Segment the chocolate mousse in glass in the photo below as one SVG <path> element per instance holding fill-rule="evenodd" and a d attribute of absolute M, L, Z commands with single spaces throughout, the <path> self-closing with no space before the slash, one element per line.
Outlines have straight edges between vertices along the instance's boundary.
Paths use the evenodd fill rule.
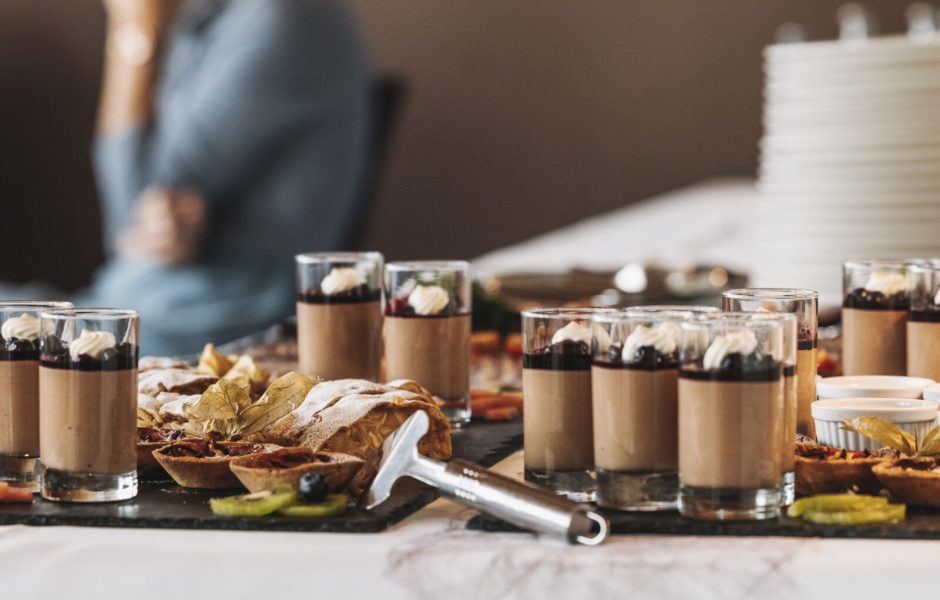
<path fill-rule="evenodd" d="M 721 312 L 722 318 L 739 319 L 748 314 L 755 320 L 780 320 L 783 325 L 782 333 L 783 337 L 782 354 L 784 401 L 784 409 L 781 445 L 781 501 L 784 506 L 794 503 L 796 494 L 795 459 L 797 427 L 798 391 L 798 363 L 797 352 L 798 323 L 797 314 L 761 311 L 753 312 Z"/>
<path fill-rule="evenodd" d="M 536 309 L 522 311 L 523 390 L 526 406 L 523 412 L 525 479 L 578 500 L 592 500 L 595 485 L 590 473 L 594 466 L 594 452 L 592 410 L 592 320 L 596 314 L 612 312 L 608 310 L 586 308 L 582 309 Z"/>
<path fill-rule="evenodd" d="M 686 310 L 665 310 L 652 307 L 635 307 L 628 310 L 596 314 L 593 320 L 592 411 L 597 504 L 604 508 L 645 511 L 677 509 L 678 479 L 678 418 L 677 414 L 678 344 L 681 323 L 698 313 L 718 311 L 709 307 L 680 307 Z"/>
<path fill-rule="evenodd" d="M 911 303 L 906 339 L 907 375 L 928 378 L 940 382 L 940 263 L 913 265 L 909 268 L 912 282 Z"/>
<path fill-rule="evenodd" d="M 39 423 L 39 314 L 46 310 L 71 307 L 69 302 L 27 301 L 0 302 L 0 481 L 38 491 Z"/>
<path fill-rule="evenodd" d="M 469 385 L 469 365 L 471 322 L 471 294 L 468 263 L 464 261 L 389 262 L 385 270 L 385 284 L 386 304 L 384 325 L 386 380 L 408 379 L 415 381 L 427 389 L 442 403 L 441 408 L 454 426 L 459 427 L 469 423 L 471 416 Z"/>
<path fill-rule="evenodd" d="M 756 320 L 746 313 L 726 313 L 721 315 L 697 317 L 682 324 L 679 381 L 679 508 L 682 515 L 694 518 L 717 520 L 758 520 L 778 517 L 780 512 L 781 496 L 781 468 L 784 410 L 783 351 L 783 320 Z"/>
<path fill-rule="evenodd" d="M 297 304 L 297 326 L 299 367 L 302 372 L 329 380 L 352 378 L 379 382 L 382 350 L 382 279 L 383 257 L 377 252 L 358 253 L 309 253 L 296 255 L 298 293 Z"/>
<path fill-rule="evenodd" d="M 843 346 L 842 353 L 843 371 L 845 375 L 905 375 L 907 371 L 906 346 L 906 336 L 911 287 L 907 262 L 894 260 L 846 261 L 843 266 L 843 284 L 844 298 L 842 312 L 842 330 Z"/>
<path fill-rule="evenodd" d="M 139 317 L 135 311 L 103 308 L 77 308 L 42 312 L 40 319 L 40 364 L 39 368 L 41 495 L 48 500 L 79 502 L 103 502 L 129 499 L 137 495 L 136 442 L 137 369 L 139 352 Z"/>

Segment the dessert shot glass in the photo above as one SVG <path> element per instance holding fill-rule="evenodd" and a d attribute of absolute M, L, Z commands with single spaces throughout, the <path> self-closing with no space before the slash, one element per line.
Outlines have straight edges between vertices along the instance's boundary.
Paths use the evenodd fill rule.
<path fill-rule="evenodd" d="M 382 351 L 382 291 L 383 255 L 377 252 L 350 253 L 308 253 L 295 256 L 297 275 L 297 326 L 299 366 L 303 372 L 330 380 L 350 378 L 379 381 Z"/>
<path fill-rule="evenodd" d="M 715 520 L 760 520 L 778 517 L 781 503 L 781 466 L 784 410 L 783 353 L 783 321 L 779 319 L 754 320 L 753 315 L 739 313 L 697 317 L 682 324 L 678 393 L 679 411 L 679 509 L 681 514 L 692 518 Z"/>
<path fill-rule="evenodd" d="M 842 351 L 843 371 L 845 375 L 905 375 L 907 371 L 906 338 L 908 315 L 911 304 L 911 282 L 908 262 L 899 260 L 855 260 L 845 262 L 843 266 L 843 288 L 842 329 L 843 347 Z"/>
<path fill-rule="evenodd" d="M 678 341 L 681 323 L 691 317 L 691 312 L 631 310 L 599 314 L 593 318 L 593 362 L 591 379 L 592 397 L 594 459 L 596 478 L 596 502 L 600 507 L 623 510 L 651 511 L 676 509 L 678 500 Z"/>
<path fill-rule="evenodd" d="M 39 440 L 39 314 L 46 310 L 72 307 L 69 302 L 33 301 L 0 302 L 0 481 L 39 492 L 38 468 Z"/>
<path fill-rule="evenodd" d="M 794 503 L 796 495 L 795 460 L 797 425 L 798 387 L 798 320 L 797 315 L 790 313 L 760 312 L 725 312 L 718 318 L 739 319 L 747 315 L 756 320 L 779 320 L 783 323 L 782 338 L 783 390 L 784 390 L 783 421 L 781 444 L 781 501 L 784 506 Z"/>
<path fill-rule="evenodd" d="M 574 500 L 591 500 L 594 493 L 594 481 L 591 474 L 594 464 L 594 452 L 592 410 L 592 321 L 595 315 L 610 313 L 608 309 L 569 309 L 553 308 L 522 311 L 523 395 L 526 399 L 526 407 L 523 413 L 525 479 L 565 495 Z"/>
<path fill-rule="evenodd" d="M 816 398 L 817 353 L 818 333 L 818 292 L 813 290 L 772 288 L 748 288 L 731 290 L 723 292 L 723 306 L 726 311 L 791 313 L 797 315 L 797 339 L 796 372 L 797 400 L 796 426 L 798 432 L 815 438 L 815 429 L 810 407 Z"/>
<path fill-rule="evenodd" d="M 469 369 L 471 318 L 471 287 L 468 262 L 463 261 L 390 262 L 385 269 L 386 303 L 384 329 L 387 380 L 408 379 L 416 381 L 442 401 L 442 409 L 453 425 L 459 427 L 469 423 L 471 416 L 469 385 Z"/>
<path fill-rule="evenodd" d="M 47 311 L 40 315 L 40 355 L 39 382 L 41 495 L 48 500 L 76 502 L 103 502 L 129 499 L 137 495 L 136 442 L 137 369 L 139 354 L 139 317 L 137 311 L 105 308 L 78 308 Z"/>
<path fill-rule="evenodd" d="M 912 265 L 909 270 L 912 284 L 910 311 L 906 334 L 907 375 L 928 378 L 940 382 L 940 263 Z"/>

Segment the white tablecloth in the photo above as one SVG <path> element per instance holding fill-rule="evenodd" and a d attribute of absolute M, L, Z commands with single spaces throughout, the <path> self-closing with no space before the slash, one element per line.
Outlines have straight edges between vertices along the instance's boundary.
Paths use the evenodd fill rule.
<path fill-rule="evenodd" d="M 573 547 L 523 534 L 495 534 L 465 530 L 464 523 L 474 513 L 443 499 L 382 534 L 333 534 L 146 530 L 13 526 L 0 528 L 0 598 L 64 598 L 70 600 L 113 598 L 139 600 L 178 598 L 320 598 L 343 600 L 364 598 L 471 599 L 528 598 L 537 600 L 579 598 L 665 598 L 678 600 L 844 598 L 927 598 L 937 585 L 936 543 L 924 542 L 831 540 L 786 538 L 733 538 L 649 536 L 615 536 L 600 547 Z M 500 464 L 499 471 L 520 475 L 521 452 Z"/>

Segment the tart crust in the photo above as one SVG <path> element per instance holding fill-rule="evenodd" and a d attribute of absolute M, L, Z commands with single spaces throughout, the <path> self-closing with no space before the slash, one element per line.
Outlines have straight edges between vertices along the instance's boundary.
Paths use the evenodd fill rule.
<path fill-rule="evenodd" d="M 154 458 L 181 487 L 204 489 L 227 489 L 240 488 L 241 484 L 229 467 L 231 461 L 235 458 L 280 449 L 278 445 L 246 442 L 218 442 L 202 440 L 180 441 L 163 445 L 152 453 Z M 201 452 L 202 456 L 192 456 Z"/>
<path fill-rule="evenodd" d="M 362 459 L 348 454 L 328 452 L 317 452 L 305 447 L 283 448 L 262 454 L 256 454 L 234 458 L 230 464 L 230 469 L 242 484 L 252 493 L 274 489 L 275 485 L 286 484 L 297 490 L 300 477 L 309 472 L 317 472 L 325 477 L 331 494 L 341 492 L 364 463 Z"/>
<path fill-rule="evenodd" d="M 940 472 L 933 471 L 937 466 L 937 462 L 933 458 L 918 457 L 916 458 L 904 458 L 887 461 L 875 466 L 872 470 L 876 477 L 893 496 L 909 505 L 923 507 L 940 508 Z"/>
<path fill-rule="evenodd" d="M 891 458 L 891 455 L 885 456 L 882 451 L 874 453 L 866 451 L 852 451 L 813 444 L 798 443 L 796 448 L 795 467 L 796 492 L 801 495 L 810 495 L 828 493 L 841 493 L 847 489 L 867 494 L 877 494 L 883 486 L 872 472 L 873 467 Z"/>

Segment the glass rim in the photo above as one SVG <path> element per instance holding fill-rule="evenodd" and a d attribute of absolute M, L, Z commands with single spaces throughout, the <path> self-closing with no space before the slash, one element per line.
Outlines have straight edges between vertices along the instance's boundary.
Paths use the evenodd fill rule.
<path fill-rule="evenodd" d="M 819 293 L 815 290 L 800 288 L 784 288 L 762 287 L 755 287 L 753 288 L 739 288 L 728 290 L 722 292 L 722 297 L 731 299 L 744 300 L 759 300 L 802 301 L 818 300 Z"/>
<path fill-rule="evenodd" d="M 578 307 L 566 308 L 555 307 L 553 308 L 541 308 L 525 309 L 520 312 L 523 317 L 532 318 L 555 319 L 571 318 L 584 319 L 593 319 L 596 315 L 606 313 L 615 312 L 615 309 L 605 308 Z"/>
<path fill-rule="evenodd" d="M 594 316 L 594 320 L 598 322 L 609 323 L 630 323 L 653 322 L 657 323 L 666 322 L 683 322 L 695 315 L 687 311 L 670 311 L 664 310 L 648 311 L 625 309 L 621 310 L 613 309 L 608 313 L 599 313 Z"/>
<path fill-rule="evenodd" d="M 940 263 L 936 262 L 924 262 L 926 263 L 910 265 L 909 269 L 913 272 L 922 273 L 930 273 L 935 272 L 940 273 Z"/>
<path fill-rule="evenodd" d="M 74 308 L 73 303 L 66 301 L 50 301 L 32 300 L 14 301 L 0 301 L 0 310 L 5 311 L 16 310 L 20 309 L 25 310 L 39 311 L 59 309 L 69 309 Z"/>
<path fill-rule="evenodd" d="M 721 312 L 720 308 L 711 306 L 699 305 L 660 304 L 655 305 L 636 305 L 625 308 L 624 310 L 629 311 L 664 312 L 684 312 L 696 314 L 709 314 Z"/>
<path fill-rule="evenodd" d="M 854 259 L 843 261 L 843 269 L 849 269 L 874 268 L 883 267 L 899 269 L 906 269 L 916 265 L 926 263 L 926 259 L 901 259 L 878 258 L 874 259 Z"/>
<path fill-rule="evenodd" d="M 454 272 L 459 271 L 469 270 L 470 266 L 469 261 L 461 260 L 430 260 L 420 261 L 396 261 L 390 262 L 385 265 L 385 270 L 395 272 L 422 271 L 450 271 Z"/>
<path fill-rule="evenodd" d="M 296 263 L 301 264 L 323 264 L 333 262 L 377 261 L 381 263 L 384 262 L 384 257 L 381 252 L 375 251 L 354 252 L 352 251 L 342 251 L 338 252 L 311 252 L 296 254 L 294 258 Z"/>
<path fill-rule="evenodd" d="M 68 319 L 105 320 L 139 319 L 139 312 L 132 309 L 122 309 L 102 307 L 75 307 L 44 311 L 40 315 L 41 319 L 63 320 Z"/>

